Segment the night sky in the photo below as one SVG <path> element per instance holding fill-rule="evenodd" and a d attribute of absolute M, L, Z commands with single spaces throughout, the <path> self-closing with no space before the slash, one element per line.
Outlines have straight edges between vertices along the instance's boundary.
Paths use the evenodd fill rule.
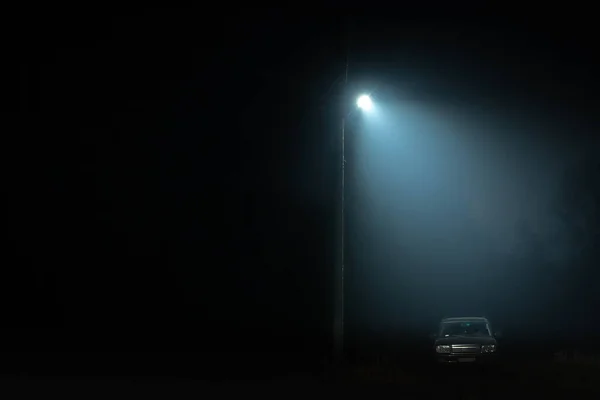
<path fill-rule="evenodd" d="M 516 14 L 485 19 L 473 15 L 420 17 L 407 12 L 362 13 L 325 7 L 318 11 L 245 10 L 228 15 L 203 9 L 49 10 L 18 18 L 19 102 L 18 129 L 5 137 L 8 248 L 2 273 L 3 329 L 31 334 L 39 348 L 120 349 L 219 351 L 236 349 L 329 352 L 331 340 L 340 119 L 346 113 L 346 211 L 347 329 L 351 346 L 398 334 L 425 335 L 443 315 L 487 315 L 510 335 L 522 337 L 549 330 L 558 337 L 600 333 L 600 322 L 591 314 L 600 301 L 597 289 L 599 172 L 597 128 L 598 86 L 592 24 L 579 18 Z M 372 94 L 378 112 L 368 115 L 355 109 L 355 97 L 364 92 Z M 342 86 L 346 59 L 349 67 L 347 87 Z"/>

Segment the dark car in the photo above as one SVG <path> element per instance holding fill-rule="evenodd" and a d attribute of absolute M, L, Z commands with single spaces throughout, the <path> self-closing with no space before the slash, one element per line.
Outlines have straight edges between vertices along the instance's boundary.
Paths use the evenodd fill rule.
<path fill-rule="evenodd" d="M 433 335 L 435 339 L 434 348 L 437 361 L 444 363 L 460 363 L 487 362 L 495 360 L 497 352 L 497 343 L 496 336 L 498 335 L 493 333 L 489 321 L 483 317 L 456 317 L 454 318 L 446 318 L 441 321 L 438 332 Z"/>

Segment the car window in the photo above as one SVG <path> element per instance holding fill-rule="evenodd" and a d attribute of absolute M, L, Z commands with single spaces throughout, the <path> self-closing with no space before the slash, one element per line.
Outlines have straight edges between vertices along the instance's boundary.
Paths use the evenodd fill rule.
<path fill-rule="evenodd" d="M 440 336 L 444 337 L 460 335 L 473 335 L 490 336 L 490 331 L 486 322 L 450 322 L 442 324 Z"/>

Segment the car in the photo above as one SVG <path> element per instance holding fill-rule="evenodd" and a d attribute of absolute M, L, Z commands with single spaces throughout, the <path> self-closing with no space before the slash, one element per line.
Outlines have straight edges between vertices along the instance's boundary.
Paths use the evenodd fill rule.
<path fill-rule="evenodd" d="M 433 334 L 435 357 L 438 362 L 443 363 L 481 363 L 492 362 L 496 360 L 498 348 L 497 338 L 499 334 L 492 331 L 490 323 L 486 317 L 453 317 L 451 318 L 445 318 L 441 320 L 437 333 Z"/>

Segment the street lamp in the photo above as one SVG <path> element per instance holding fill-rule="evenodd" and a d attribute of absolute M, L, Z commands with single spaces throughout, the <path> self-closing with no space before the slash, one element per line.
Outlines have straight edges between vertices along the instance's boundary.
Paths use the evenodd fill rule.
<path fill-rule="evenodd" d="M 345 163 L 345 125 L 347 115 L 344 114 L 341 121 L 341 127 L 340 131 L 341 137 L 341 160 L 339 206 L 337 229 L 338 244 L 336 257 L 337 259 L 335 271 L 335 299 L 334 322 L 334 354 L 337 361 L 342 362 L 344 351 L 344 319 L 345 315 L 344 308 L 344 278 L 345 244 Z M 369 95 L 362 95 L 357 98 L 356 103 L 359 109 L 370 112 L 373 108 L 373 104 Z"/>
<path fill-rule="evenodd" d="M 361 109 L 365 111 L 370 111 L 373 107 L 372 101 L 369 95 L 362 95 L 358 97 L 357 102 L 357 106 Z"/>

